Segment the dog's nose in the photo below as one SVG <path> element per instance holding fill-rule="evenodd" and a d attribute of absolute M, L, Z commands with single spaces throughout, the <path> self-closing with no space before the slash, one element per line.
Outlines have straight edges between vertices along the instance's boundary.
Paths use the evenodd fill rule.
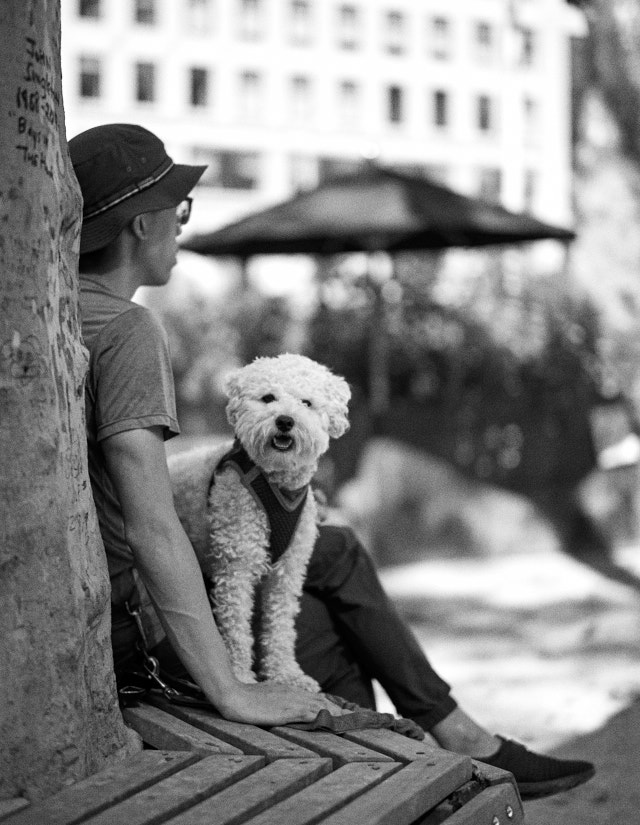
<path fill-rule="evenodd" d="M 275 423 L 279 431 L 284 432 L 289 432 L 293 427 L 295 422 L 293 418 L 289 416 L 281 415 L 276 418 Z"/>

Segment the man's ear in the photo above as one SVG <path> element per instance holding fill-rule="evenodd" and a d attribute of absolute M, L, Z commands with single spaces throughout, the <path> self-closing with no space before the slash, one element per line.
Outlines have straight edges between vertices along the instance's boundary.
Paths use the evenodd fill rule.
<path fill-rule="evenodd" d="M 147 219 L 147 215 L 143 213 L 135 216 L 130 222 L 129 227 L 134 236 L 139 240 L 144 240 L 148 237 L 149 223 Z"/>

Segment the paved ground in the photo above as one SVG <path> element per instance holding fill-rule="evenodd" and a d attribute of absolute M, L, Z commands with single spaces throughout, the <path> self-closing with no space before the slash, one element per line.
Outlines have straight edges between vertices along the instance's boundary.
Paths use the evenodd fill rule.
<path fill-rule="evenodd" d="M 383 582 L 409 620 L 437 670 L 453 684 L 458 702 L 492 730 L 517 738 L 534 748 L 590 759 L 597 764 L 597 777 L 583 787 L 557 797 L 526 804 L 527 825 L 640 825 L 640 598 L 619 585 L 610 583 L 549 547 L 542 546 L 527 552 L 506 553 L 490 558 L 437 559 L 383 570 Z M 640 564 L 640 548 L 629 547 L 621 552 L 621 558 L 632 567 Z"/>
<path fill-rule="evenodd" d="M 588 734 L 573 739 L 555 750 L 558 755 L 591 759 L 597 766 L 597 776 L 583 787 L 548 799 L 525 803 L 526 825 L 638 825 L 640 821 L 640 701 L 636 700 L 609 719 L 603 726 Z"/>

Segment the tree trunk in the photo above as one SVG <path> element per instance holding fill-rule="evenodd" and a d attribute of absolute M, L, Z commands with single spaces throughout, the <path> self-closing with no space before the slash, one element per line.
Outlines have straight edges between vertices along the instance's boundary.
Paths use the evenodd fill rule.
<path fill-rule="evenodd" d="M 81 199 L 68 157 L 61 92 L 59 0 L 3 0 L 0 7 L 2 85 L 0 90 L 3 124 L 0 128 L 0 284 L 0 799 L 20 795 L 35 800 L 139 747 L 137 739 L 124 725 L 116 701 L 109 636 L 109 582 L 87 474 L 83 394 L 86 354 L 81 344 L 77 308 L 77 257 Z"/>

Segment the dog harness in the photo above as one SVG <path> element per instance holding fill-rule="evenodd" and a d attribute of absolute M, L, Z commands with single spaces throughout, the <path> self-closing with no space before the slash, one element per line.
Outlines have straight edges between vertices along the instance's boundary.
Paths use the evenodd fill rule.
<path fill-rule="evenodd" d="M 215 470 L 209 486 L 209 492 L 215 481 L 215 475 L 228 466 L 238 473 L 241 482 L 266 514 L 270 528 L 269 554 L 271 563 L 275 564 L 287 549 L 297 526 L 309 489 L 309 485 L 291 493 L 286 493 L 270 482 L 248 455 L 237 439 L 231 450 L 222 457 Z"/>

